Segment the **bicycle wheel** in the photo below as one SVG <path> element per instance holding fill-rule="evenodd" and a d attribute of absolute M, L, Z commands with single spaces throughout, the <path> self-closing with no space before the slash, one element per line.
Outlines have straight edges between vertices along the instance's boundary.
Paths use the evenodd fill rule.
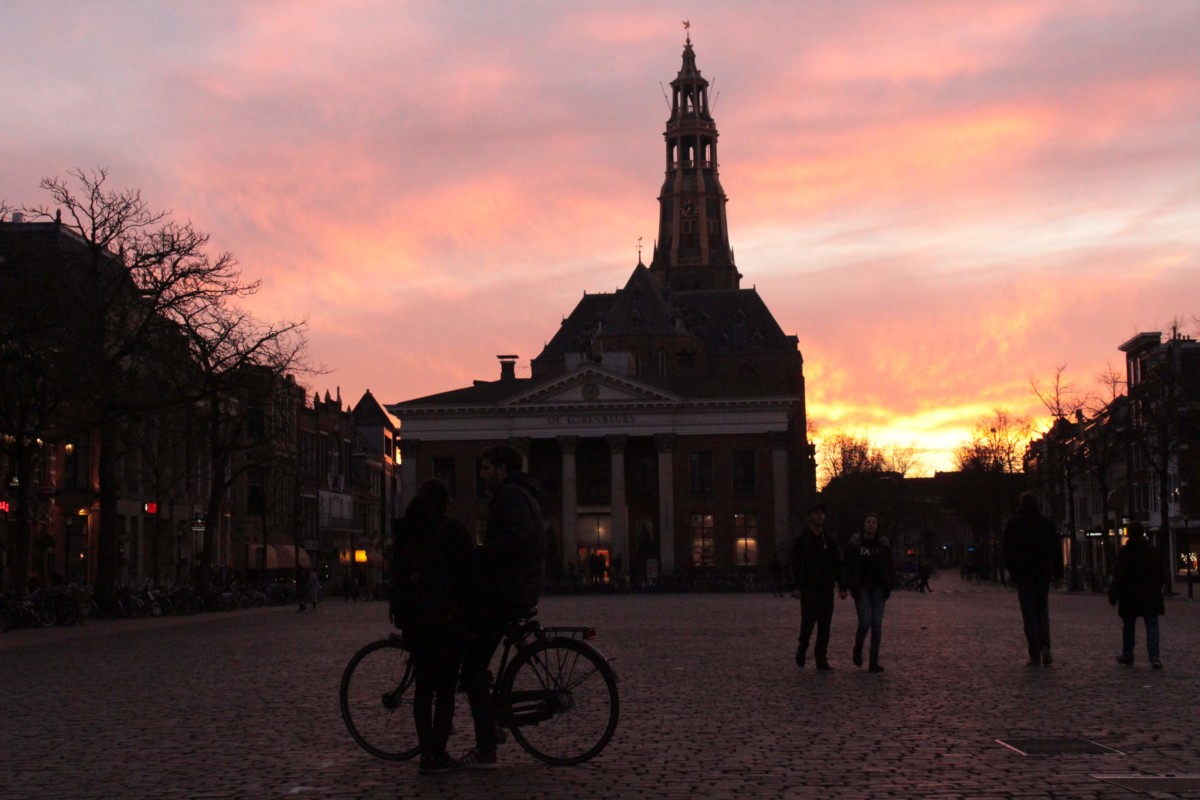
<path fill-rule="evenodd" d="M 413 715 L 413 674 L 409 652 L 398 640 L 386 639 L 369 643 L 353 656 L 345 669 L 341 680 L 339 694 L 342 717 L 351 735 L 360 746 L 377 758 L 395 761 L 407 760 L 420 753 Z"/>
<path fill-rule="evenodd" d="M 551 638 L 534 644 L 508 667 L 501 685 L 501 722 L 508 726 L 517 742 L 533 756 L 552 765 L 575 765 L 587 761 L 602 751 L 614 734 L 620 714 L 615 672 L 598 652 L 581 642 L 564 638 Z"/>

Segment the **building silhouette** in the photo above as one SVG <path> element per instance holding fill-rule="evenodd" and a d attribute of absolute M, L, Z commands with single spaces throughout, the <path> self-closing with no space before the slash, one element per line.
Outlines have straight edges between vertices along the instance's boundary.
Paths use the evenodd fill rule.
<path fill-rule="evenodd" d="M 718 130 L 710 112 L 707 81 L 700 73 L 689 36 L 672 88 L 672 112 L 665 129 L 664 178 L 659 196 L 658 236 L 649 267 L 639 260 L 622 288 L 612 293 L 586 294 L 530 364 L 530 378 L 517 377 L 517 355 L 501 355 L 498 379 L 387 406 L 401 422 L 402 487 L 409 495 L 423 478 L 440 477 L 451 486 L 454 514 L 483 530 L 487 499 L 477 479 L 479 449 L 489 444 L 511 443 L 523 453 L 528 471 L 539 480 L 548 532 L 549 573 L 558 577 L 624 578 L 611 567 L 619 562 L 636 579 L 679 573 L 766 572 L 790 542 L 789 525 L 815 493 L 814 452 L 807 438 L 803 362 L 796 337 L 784 333 L 756 289 L 743 289 L 728 235 L 725 194 L 718 177 Z"/>

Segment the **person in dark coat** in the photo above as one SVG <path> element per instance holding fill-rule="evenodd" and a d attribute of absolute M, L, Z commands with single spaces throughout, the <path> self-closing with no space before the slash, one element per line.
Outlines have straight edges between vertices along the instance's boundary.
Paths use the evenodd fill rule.
<path fill-rule="evenodd" d="M 1017 591 L 1027 643 L 1030 666 L 1050 666 L 1053 660 L 1052 656 L 1048 604 L 1049 585 L 1063 580 L 1063 561 L 1058 538 L 1053 521 L 1040 513 L 1040 500 L 1034 492 L 1026 491 L 1020 496 L 1018 513 L 1007 522 L 1003 538 L 1003 553 L 1006 566 Z"/>
<path fill-rule="evenodd" d="M 462 680 L 469 700 L 474 721 L 476 746 L 462 757 L 463 765 L 470 768 L 488 768 L 496 765 L 496 720 L 488 679 L 488 667 L 509 623 L 536 608 L 543 588 L 545 551 L 543 524 L 536 483 L 522 471 L 523 459 L 519 451 L 506 444 L 483 449 L 480 458 L 480 481 L 491 494 L 484 540 L 477 552 L 479 578 L 468 616 L 468 635 L 462 668 Z"/>
<path fill-rule="evenodd" d="M 457 681 L 464 648 L 464 607 L 474 576 L 473 543 L 465 526 L 446 515 L 451 495 L 444 481 L 432 479 L 423 482 L 407 508 L 393 541 L 393 572 L 393 581 L 412 581 L 424 590 L 416 605 L 418 614 L 403 624 L 404 640 L 410 652 L 414 675 L 413 715 L 420 751 L 419 769 L 422 774 L 444 772 L 460 768 L 460 763 L 448 755 L 446 747 L 452 729 Z"/>
<path fill-rule="evenodd" d="M 1165 613 L 1163 590 L 1165 580 L 1164 569 L 1159 553 L 1146 538 L 1140 522 L 1130 522 L 1128 541 L 1118 555 L 1115 563 L 1114 576 L 1108 595 L 1110 603 L 1116 607 L 1123 624 L 1122 653 L 1117 658 L 1118 663 L 1128 666 L 1133 664 L 1137 621 L 1139 617 L 1144 620 L 1148 658 L 1152 668 L 1157 670 L 1162 668 L 1160 656 L 1159 617 Z"/>
<path fill-rule="evenodd" d="M 789 559 L 794 583 L 792 595 L 799 598 L 801 603 L 801 625 L 795 659 L 797 665 L 803 668 L 814 626 L 817 633 L 814 652 L 817 670 L 831 670 L 827 657 L 831 620 L 834 607 L 834 588 L 838 588 L 843 599 L 847 594 L 842 574 L 842 549 L 834 536 L 825 531 L 826 511 L 824 504 L 817 503 L 808 510 L 806 526 L 793 542 Z"/>
<path fill-rule="evenodd" d="M 879 531 L 879 517 L 872 512 L 865 517 L 861 531 L 852 536 L 846 546 L 844 565 L 845 580 L 856 606 L 858 621 L 853 652 L 853 663 L 860 668 L 863 663 L 862 652 L 867 633 L 871 633 L 869 656 L 869 669 L 872 673 L 885 671 L 879 661 L 882 626 L 885 606 L 894 586 L 892 557 L 889 542 Z"/>

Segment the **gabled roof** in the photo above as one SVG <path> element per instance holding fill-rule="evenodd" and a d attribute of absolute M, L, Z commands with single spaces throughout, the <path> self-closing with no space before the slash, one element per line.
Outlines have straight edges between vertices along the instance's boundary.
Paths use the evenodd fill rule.
<path fill-rule="evenodd" d="M 383 427 L 392 431 L 396 430 L 394 422 L 369 390 L 367 390 L 352 411 L 352 416 L 358 426 Z"/>
<path fill-rule="evenodd" d="M 795 337 L 785 334 L 755 289 L 671 290 L 664 288 L 648 269 L 639 262 L 624 288 L 610 294 L 586 295 L 561 325 L 559 330 L 534 361 L 556 361 L 573 352 L 590 353 L 594 337 L 660 336 L 666 334 L 695 337 L 711 352 L 738 352 L 795 351 L 797 343 Z"/>
<path fill-rule="evenodd" d="M 614 300 L 604 317 L 601 336 L 622 336 L 634 334 L 661 334 L 677 332 L 676 321 L 679 315 L 669 302 L 660 284 L 643 264 L 639 263 L 624 288 L 613 295 Z"/>
<path fill-rule="evenodd" d="M 502 401 L 501 405 L 507 406 L 541 404 L 597 402 L 602 403 L 625 402 L 679 402 L 683 397 L 652 386 L 638 379 L 616 374 L 594 365 L 590 365 L 535 386 L 531 386 L 524 392 Z"/>
<path fill-rule="evenodd" d="M 710 351 L 764 351 L 793 350 L 797 347 L 795 338 L 784 333 L 755 289 L 678 291 L 671 294 L 671 300 L 681 311 L 686 329 L 700 339 Z"/>
<path fill-rule="evenodd" d="M 526 391 L 534 382 L 530 379 L 516 378 L 508 380 L 486 381 L 475 381 L 473 386 L 448 391 L 391 404 L 386 407 L 389 412 L 400 417 L 404 409 L 434 408 L 439 407 L 474 407 L 495 406 L 519 393 Z"/>

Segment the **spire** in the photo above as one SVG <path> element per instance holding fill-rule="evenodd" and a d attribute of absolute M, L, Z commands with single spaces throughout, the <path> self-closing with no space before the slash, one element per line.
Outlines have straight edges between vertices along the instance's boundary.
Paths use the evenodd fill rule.
<path fill-rule="evenodd" d="M 686 36 L 680 71 L 672 82 L 671 116 L 666 125 L 666 174 L 659 197 L 660 211 L 659 234 L 649 269 L 661 283 L 671 289 L 723 289 L 738 288 L 740 276 L 734 264 L 728 236 L 725 210 L 727 198 L 719 182 L 717 151 L 718 132 L 710 111 L 708 82 L 700 73 L 690 37 L 690 21 L 684 20 Z"/>

